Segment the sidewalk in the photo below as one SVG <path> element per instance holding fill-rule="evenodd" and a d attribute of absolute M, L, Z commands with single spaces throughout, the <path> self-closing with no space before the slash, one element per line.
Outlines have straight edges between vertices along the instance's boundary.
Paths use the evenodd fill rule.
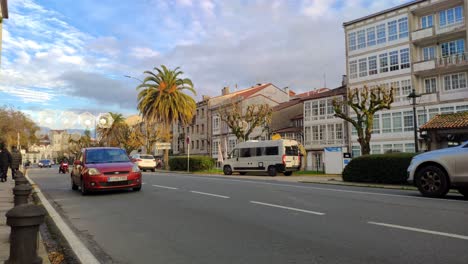
<path fill-rule="evenodd" d="M 9 242 L 10 228 L 6 223 L 7 219 L 5 215 L 7 211 L 14 207 L 13 198 L 13 192 L 14 182 L 9 174 L 7 182 L 0 182 L 0 263 L 2 263 L 8 259 L 10 254 L 10 246 Z M 39 236 L 39 244 L 38 255 L 42 258 L 43 264 L 50 264 L 47 253 L 44 246 L 41 238 Z"/>

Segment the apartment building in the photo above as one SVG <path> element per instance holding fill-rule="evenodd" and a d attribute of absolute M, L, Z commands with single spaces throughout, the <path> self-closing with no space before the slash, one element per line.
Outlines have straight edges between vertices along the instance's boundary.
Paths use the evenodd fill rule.
<path fill-rule="evenodd" d="M 412 106 L 408 96 L 414 88 L 417 95 L 417 128 L 438 114 L 468 111 L 468 87 L 467 83 L 468 57 L 466 52 L 468 0 L 416 0 L 408 3 L 357 19 L 343 24 L 346 38 L 346 67 L 349 80 L 348 88 L 359 88 L 365 85 L 371 88 L 376 86 L 393 87 L 395 92 L 395 100 L 391 110 L 381 111 L 375 115 L 374 132 L 371 144 L 371 153 L 383 153 L 390 150 L 411 152 L 415 150 L 413 115 Z M 360 155 L 360 149 L 354 129 L 352 135 L 352 151 L 354 156 Z M 420 149 L 427 149 L 427 144 L 419 135 L 417 142 Z"/>
<path fill-rule="evenodd" d="M 2 42 L 2 36 L 3 28 L 2 30 L 3 24 L 3 19 L 7 19 L 8 17 L 8 7 L 7 0 L 0 0 L 0 63 L 1 65 L 1 60 Z"/>

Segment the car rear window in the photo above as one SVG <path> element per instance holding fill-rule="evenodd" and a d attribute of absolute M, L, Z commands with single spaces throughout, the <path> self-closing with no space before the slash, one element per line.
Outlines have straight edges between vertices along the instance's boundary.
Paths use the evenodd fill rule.
<path fill-rule="evenodd" d="M 141 155 L 140 158 L 143 159 L 152 159 L 153 161 L 154 157 L 150 155 Z"/>
<path fill-rule="evenodd" d="M 299 152 L 298 146 L 286 146 L 285 149 L 285 154 L 288 156 L 298 156 Z"/>
<path fill-rule="evenodd" d="M 128 162 L 130 161 L 127 154 L 126 153 L 123 149 L 90 149 L 86 151 L 86 162 L 87 164 L 94 163 L 111 163 Z"/>

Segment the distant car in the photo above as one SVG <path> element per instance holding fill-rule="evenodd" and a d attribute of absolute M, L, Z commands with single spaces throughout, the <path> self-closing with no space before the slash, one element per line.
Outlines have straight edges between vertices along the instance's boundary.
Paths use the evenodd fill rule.
<path fill-rule="evenodd" d="M 71 186 L 72 190 L 78 190 L 79 187 L 83 196 L 91 191 L 98 191 L 116 189 L 127 189 L 131 188 L 135 191 L 140 191 L 142 184 L 142 174 L 137 164 L 132 163 L 125 151 L 121 148 L 105 147 L 97 147 L 93 148 L 84 148 L 75 161 L 71 174 Z"/>
<path fill-rule="evenodd" d="M 408 181 L 416 186 L 423 196 L 432 197 L 442 197 L 446 195 L 450 188 L 455 188 L 463 195 L 468 198 L 468 141 L 456 147 L 437 150 L 424 153 L 418 155 L 413 158 L 409 167 L 408 168 Z"/>
<path fill-rule="evenodd" d="M 52 164 L 50 160 L 46 159 L 42 160 L 41 159 L 38 163 L 38 166 L 41 168 L 47 167 L 51 168 L 52 166 Z"/>
<path fill-rule="evenodd" d="M 132 161 L 137 164 L 139 168 L 143 171 L 150 170 L 154 172 L 157 165 L 157 163 L 155 157 L 151 155 L 147 154 L 134 154 L 132 157 Z"/>

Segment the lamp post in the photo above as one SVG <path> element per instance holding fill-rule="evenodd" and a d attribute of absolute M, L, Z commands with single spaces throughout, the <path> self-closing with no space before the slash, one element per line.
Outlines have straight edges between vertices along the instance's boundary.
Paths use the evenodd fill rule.
<path fill-rule="evenodd" d="M 417 97 L 421 97 L 421 94 L 416 94 L 416 93 L 415 89 L 412 89 L 412 91 L 407 97 L 410 99 L 412 99 L 413 113 L 413 120 L 414 136 L 415 152 L 418 153 L 419 151 L 417 135 L 417 128 L 416 109 L 416 99 Z"/>

